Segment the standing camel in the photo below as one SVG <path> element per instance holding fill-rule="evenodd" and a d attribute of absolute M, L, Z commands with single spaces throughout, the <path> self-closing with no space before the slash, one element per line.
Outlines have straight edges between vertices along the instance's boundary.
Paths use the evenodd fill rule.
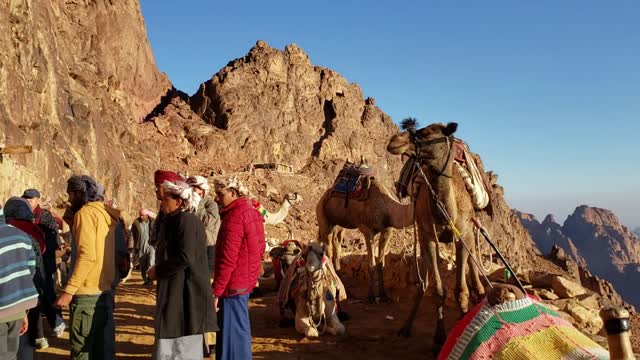
<path fill-rule="evenodd" d="M 442 124 L 437 123 L 418 130 L 412 129 L 399 133 L 391 138 L 387 147 L 388 152 L 397 155 L 407 155 L 420 160 L 420 166 L 458 231 L 470 250 L 475 252 L 475 245 L 473 241 L 473 227 L 472 220 L 475 211 L 471 197 L 466 189 L 463 178 L 453 167 L 452 149 L 453 135 L 457 128 L 457 123 Z M 433 348 L 438 351 L 446 337 L 444 329 L 444 306 L 446 294 L 438 269 L 438 239 L 452 238 L 450 227 L 436 208 L 428 185 L 418 171 L 414 178 L 414 185 L 417 189 L 415 208 L 418 237 L 422 254 L 427 266 L 423 270 L 423 279 L 427 279 L 428 271 L 432 271 L 437 293 L 437 325 Z M 456 295 L 458 303 L 463 313 L 469 310 L 469 292 L 465 275 L 470 253 L 456 240 Z M 416 315 L 425 293 L 426 286 L 419 289 L 409 316 L 399 334 L 405 336 L 411 336 Z M 479 295 L 484 295 L 484 288 L 476 266 L 470 266 L 471 277 Z"/>
<path fill-rule="evenodd" d="M 360 200 L 350 199 L 345 208 L 345 199 L 331 196 L 332 188 L 326 191 L 316 206 L 316 214 L 319 227 L 319 241 L 327 245 L 327 251 L 329 258 L 333 260 L 336 271 L 340 269 L 340 257 L 343 229 L 358 229 L 364 236 L 366 244 L 369 269 L 369 288 L 368 299 L 370 303 L 374 303 L 376 298 L 374 290 L 375 284 L 375 271 L 377 267 L 380 302 L 388 302 L 389 298 L 385 292 L 383 274 L 386 250 L 393 228 L 400 229 L 413 225 L 413 208 L 411 204 L 405 205 L 397 201 L 383 185 L 376 180 L 372 179 L 367 200 Z M 377 250 L 374 246 L 374 238 L 381 233 Z"/>

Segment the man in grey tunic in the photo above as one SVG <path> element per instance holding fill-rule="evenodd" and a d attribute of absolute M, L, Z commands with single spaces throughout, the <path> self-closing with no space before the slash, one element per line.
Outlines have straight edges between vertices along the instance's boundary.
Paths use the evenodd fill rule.
<path fill-rule="evenodd" d="M 150 267 L 155 264 L 155 249 L 149 244 L 150 232 L 153 226 L 153 222 L 155 217 L 153 212 L 147 209 L 141 209 L 139 212 L 139 217 L 132 223 L 132 235 L 134 243 L 134 252 L 137 256 L 140 266 L 141 275 L 145 285 L 152 285 L 153 281 L 148 278 L 147 273 Z"/>

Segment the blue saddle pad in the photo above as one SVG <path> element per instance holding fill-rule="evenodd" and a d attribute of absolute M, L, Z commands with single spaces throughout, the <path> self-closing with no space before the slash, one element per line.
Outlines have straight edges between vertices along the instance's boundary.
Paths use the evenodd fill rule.
<path fill-rule="evenodd" d="M 353 176 L 343 177 L 338 178 L 333 188 L 333 192 L 346 193 L 352 193 L 357 191 L 360 177 L 358 174 Z"/>

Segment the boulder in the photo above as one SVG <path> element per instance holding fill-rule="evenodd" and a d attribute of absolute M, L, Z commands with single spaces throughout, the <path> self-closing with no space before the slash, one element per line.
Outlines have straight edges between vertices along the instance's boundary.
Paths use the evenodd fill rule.
<path fill-rule="evenodd" d="M 538 291 L 538 295 L 541 299 L 546 300 L 555 300 L 559 299 L 559 297 L 551 291 L 544 289 L 542 289 Z"/>
<path fill-rule="evenodd" d="M 560 276 L 554 276 L 551 282 L 551 286 L 555 293 L 561 298 L 572 298 L 586 293 L 586 290 L 580 285 L 572 281 L 566 279 Z"/>
<path fill-rule="evenodd" d="M 589 333 L 594 334 L 598 333 L 603 326 L 603 322 L 599 315 L 598 311 L 590 309 L 585 308 L 584 306 L 579 305 L 573 307 L 569 310 L 569 314 L 575 319 L 578 324 L 584 325 L 580 327 L 585 331 L 588 331 Z"/>
<path fill-rule="evenodd" d="M 556 274 L 552 274 L 535 271 L 529 271 L 529 278 L 533 287 L 536 288 L 550 289 L 552 286 L 552 282 L 553 278 L 557 276 Z"/>
<path fill-rule="evenodd" d="M 600 309 L 599 299 L 598 295 L 594 294 L 584 294 L 576 297 L 580 304 L 589 309 L 598 310 Z"/>

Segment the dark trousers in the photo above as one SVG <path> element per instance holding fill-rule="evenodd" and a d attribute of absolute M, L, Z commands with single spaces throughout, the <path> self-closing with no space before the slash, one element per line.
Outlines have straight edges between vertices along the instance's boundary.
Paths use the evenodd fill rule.
<path fill-rule="evenodd" d="M 248 304 L 249 294 L 244 295 L 236 295 L 219 299 L 219 310 L 217 318 L 220 330 L 217 335 L 216 340 L 216 360 L 245 360 L 252 359 L 251 342 L 251 330 L 248 309 Z"/>
<path fill-rule="evenodd" d="M 44 338 L 44 332 L 42 319 L 41 312 L 41 307 L 40 303 L 34 308 L 30 309 L 28 316 L 29 325 L 27 333 L 24 335 L 28 337 L 29 343 L 33 346 L 35 346 L 35 340 L 40 338 Z"/>
<path fill-rule="evenodd" d="M 19 343 L 19 348 L 17 356 L 17 360 L 34 360 L 35 347 L 32 343 L 27 331 L 24 335 L 20 336 Z"/>
<path fill-rule="evenodd" d="M 147 271 L 148 271 L 151 265 L 150 261 L 151 259 L 149 255 L 144 255 L 139 258 L 139 260 L 140 270 L 143 281 L 146 284 L 151 282 L 147 275 Z"/>
<path fill-rule="evenodd" d="M 208 266 L 210 273 L 213 273 L 215 261 L 215 246 L 207 246 L 207 254 Z"/>
<path fill-rule="evenodd" d="M 41 307 L 40 311 L 45 315 L 48 323 L 51 329 L 53 329 L 63 323 L 62 313 L 60 309 L 54 307 L 53 305 L 56 299 L 55 284 L 55 274 L 48 274 L 44 277 L 43 296 L 41 296 Z"/>
<path fill-rule="evenodd" d="M 70 306 L 70 317 L 71 327 L 70 332 L 71 354 L 71 360 L 108 360 L 115 359 L 115 337 L 114 308 L 114 295 L 111 293 L 102 293 L 104 294 L 93 296 L 74 296 Z"/>
<path fill-rule="evenodd" d="M 4 323 L 0 323 L 0 360 L 15 360 L 16 358 L 19 346 L 19 335 L 23 320 L 19 318 L 19 320 Z"/>

